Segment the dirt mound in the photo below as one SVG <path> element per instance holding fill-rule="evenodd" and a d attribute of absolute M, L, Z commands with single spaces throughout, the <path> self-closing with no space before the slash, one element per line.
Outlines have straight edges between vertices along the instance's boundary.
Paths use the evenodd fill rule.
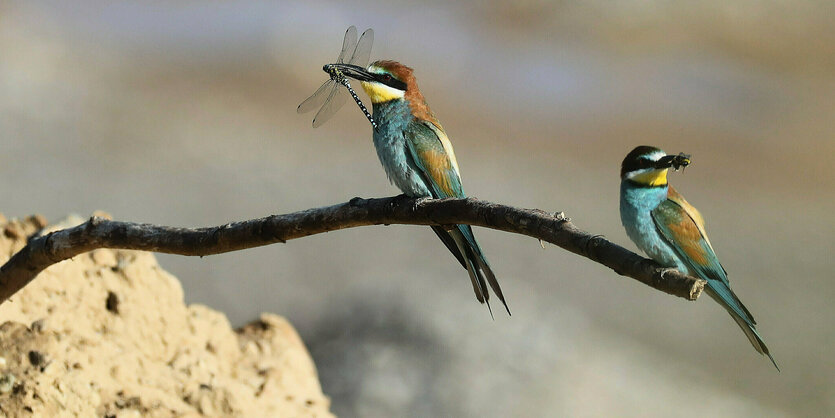
<path fill-rule="evenodd" d="M 294 328 L 283 318 L 269 313 L 239 330 L 233 330 L 225 316 L 202 305 L 185 305 L 179 280 L 163 270 L 151 253 L 116 250 L 96 250 L 52 266 L 0 308 L 0 411 L 9 416 L 169 416 L 188 417 L 211 416 L 330 416 L 328 399 L 322 392 L 313 362 Z M 21 221 L 0 219 L 0 263 L 24 246 L 27 237 L 46 226 L 42 217 L 32 217 Z M 62 222 L 63 227 L 82 221 L 77 218 Z"/>

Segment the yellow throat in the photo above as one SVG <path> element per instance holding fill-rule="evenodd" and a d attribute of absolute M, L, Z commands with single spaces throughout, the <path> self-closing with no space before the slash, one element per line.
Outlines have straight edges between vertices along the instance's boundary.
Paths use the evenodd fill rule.
<path fill-rule="evenodd" d="M 405 92 L 388 86 L 378 82 L 367 82 L 363 81 L 361 84 L 363 88 L 373 103 L 383 103 L 391 100 L 403 98 Z"/>
<path fill-rule="evenodd" d="M 633 181 L 637 183 L 649 186 L 662 186 L 667 185 L 667 177 L 668 169 L 658 169 L 654 170 L 644 173 L 636 175 L 630 178 Z"/>

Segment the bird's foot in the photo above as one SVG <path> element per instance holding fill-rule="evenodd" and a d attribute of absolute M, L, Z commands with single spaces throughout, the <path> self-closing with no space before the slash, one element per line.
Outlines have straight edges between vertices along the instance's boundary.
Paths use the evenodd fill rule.
<path fill-rule="evenodd" d="M 663 267 L 660 275 L 661 279 L 664 280 L 665 278 L 665 274 L 672 272 L 678 272 L 678 269 L 670 267 Z"/>
<path fill-rule="evenodd" d="M 411 200 L 411 198 L 405 194 L 401 193 L 401 194 L 395 196 L 391 198 L 390 205 L 392 207 L 400 205 L 402 205 L 404 201 Z"/>
<path fill-rule="evenodd" d="M 426 203 L 427 202 L 433 200 L 433 198 L 431 197 L 416 197 L 418 198 L 413 198 L 415 199 L 413 205 L 413 210 L 417 211 L 419 207 Z"/>
<path fill-rule="evenodd" d="M 400 194 L 395 196 L 392 199 L 394 203 L 399 203 L 403 201 L 407 201 L 415 199 L 403 193 Z"/>

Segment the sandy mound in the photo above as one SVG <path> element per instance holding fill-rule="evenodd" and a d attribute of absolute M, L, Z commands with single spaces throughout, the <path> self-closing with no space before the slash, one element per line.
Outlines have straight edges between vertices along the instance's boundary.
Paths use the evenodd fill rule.
<path fill-rule="evenodd" d="M 185 306 L 179 281 L 159 267 L 153 254 L 133 251 L 96 250 L 50 267 L 11 301 L 0 306 L 0 410 L 8 416 L 184 416 L 188 417 L 209 416 L 330 416 L 328 398 L 322 394 L 313 362 L 294 328 L 283 318 L 270 314 L 235 332 L 224 315 L 201 305 Z M 45 226 L 43 218 L 32 217 L 20 222 L 0 219 L 0 262 L 4 262 L 25 244 L 25 237 Z M 61 226 L 80 222 L 78 218 Z"/>

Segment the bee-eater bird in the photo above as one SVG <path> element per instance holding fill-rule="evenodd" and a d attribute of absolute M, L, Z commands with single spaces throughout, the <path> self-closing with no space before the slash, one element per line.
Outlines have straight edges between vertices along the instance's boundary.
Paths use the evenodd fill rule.
<path fill-rule="evenodd" d="M 630 239 L 651 258 L 663 266 L 675 268 L 684 273 L 704 279 L 707 283 L 705 289 L 707 294 L 727 310 L 759 353 L 767 355 L 778 369 L 777 365 L 755 327 L 756 323 L 751 314 L 731 289 L 726 272 L 720 263 L 705 232 L 704 221 L 700 213 L 691 205 L 667 181 L 668 170 L 689 164 L 689 157 L 682 155 L 667 155 L 660 149 L 649 146 L 638 146 L 623 159 L 621 170 L 620 213 L 622 222 Z"/>
<path fill-rule="evenodd" d="M 409 197 L 454 198 L 466 198 L 461 182 L 457 161 L 451 144 L 442 126 L 431 110 L 419 89 L 411 68 L 394 61 L 382 60 L 371 63 L 367 68 L 348 64 L 330 64 L 348 77 L 358 80 L 370 98 L 373 106 L 373 118 L 378 125 L 373 134 L 373 141 L 379 158 L 391 182 Z M 487 282 L 510 314 L 498 282 L 469 225 L 455 225 L 449 228 L 432 225 L 432 229 L 467 271 L 478 302 L 490 304 Z"/>

